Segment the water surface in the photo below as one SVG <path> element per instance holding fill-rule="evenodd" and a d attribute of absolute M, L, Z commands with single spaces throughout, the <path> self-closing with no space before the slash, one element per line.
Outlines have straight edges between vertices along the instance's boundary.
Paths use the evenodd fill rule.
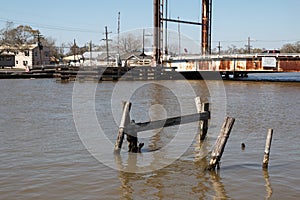
<path fill-rule="evenodd" d="M 201 147 L 195 135 L 195 140 L 181 157 L 165 168 L 146 173 L 128 173 L 113 169 L 101 163 L 90 154 L 81 141 L 76 129 L 73 118 L 72 107 L 73 83 L 62 84 L 51 79 L 37 80 L 0 80 L 1 101 L 0 114 L 0 199 L 7 199 L 298 199 L 300 194 L 300 167 L 299 131 L 300 125 L 300 82 L 248 82 L 226 81 L 222 83 L 211 83 L 215 91 L 207 91 L 201 81 L 189 81 L 197 95 L 210 97 L 215 103 L 212 107 L 212 117 L 219 120 L 212 121 L 206 142 Z M 186 94 L 184 90 L 180 91 L 180 97 L 190 102 L 179 109 L 178 97 L 169 89 L 150 82 L 135 92 L 131 99 L 133 103 L 132 116 L 135 120 L 145 121 L 151 118 L 160 118 L 165 115 L 171 115 L 186 114 L 195 112 L 193 101 L 194 96 Z M 107 134 L 108 138 L 114 142 L 117 132 L 119 119 L 115 119 L 111 110 L 112 104 L 122 99 L 122 95 L 112 101 L 113 91 L 119 83 L 115 82 L 104 82 L 98 84 L 95 103 L 96 113 L 100 124 Z M 210 173 L 203 170 L 210 159 L 201 159 L 204 155 L 208 155 L 214 143 L 223 119 L 223 114 L 235 117 L 236 121 L 222 158 L 221 169 L 218 173 Z M 174 127 L 164 130 L 160 130 L 161 135 L 141 136 L 147 150 L 159 148 L 171 141 L 178 128 Z M 269 128 L 274 129 L 274 133 L 268 171 L 262 170 L 261 166 L 263 155 L 266 135 Z M 136 86 L 137 82 L 122 82 L 123 88 L 131 88 Z M 174 81 L 163 84 L 171 85 L 180 90 L 181 81 Z M 216 114 L 224 108 L 215 104 L 226 105 L 226 113 Z M 246 144 L 246 149 L 242 151 L 240 146 L 242 142 Z M 106 156 L 111 157 L 112 152 L 103 152 Z M 143 155 L 137 155 L 137 159 L 141 159 Z M 226 92 L 224 98 L 222 90 Z"/>

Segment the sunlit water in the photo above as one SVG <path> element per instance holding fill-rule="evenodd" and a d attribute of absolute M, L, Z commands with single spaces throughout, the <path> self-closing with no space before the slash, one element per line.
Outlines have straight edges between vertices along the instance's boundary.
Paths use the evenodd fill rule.
<path fill-rule="evenodd" d="M 110 168 L 93 157 L 82 143 L 76 129 L 72 111 L 72 99 L 74 83 L 63 84 L 51 79 L 37 80 L 0 80 L 1 101 L 0 114 L 0 199 L 299 199 L 300 191 L 300 149 L 299 144 L 300 114 L 300 82 L 246 82 L 230 81 L 210 83 L 214 91 L 207 91 L 203 86 L 203 81 L 191 81 L 187 82 L 194 88 L 196 95 L 205 96 L 215 103 L 212 107 L 212 119 L 205 144 L 200 145 L 196 135 L 194 141 L 183 155 L 167 167 L 147 173 L 128 173 Z M 181 81 L 167 81 L 157 84 L 149 83 L 135 91 L 131 98 L 132 104 L 132 118 L 137 121 L 146 121 L 152 118 L 161 118 L 165 116 L 174 116 L 196 112 L 193 102 L 194 96 L 181 91 L 179 97 L 159 84 L 173 85 L 179 91 Z M 117 103 L 120 107 L 113 112 L 118 113 L 121 107 L 122 94 L 115 95 L 113 91 L 121 83 L 124 88 L 131 88 L 142 82 L 103 82 L 97 85 L 95 107 L 99 123 L 113 144 L 116 138 L 121 113 L 117 116 L 112 115 L 112 108 Z M 221 170 L 217 173 L 211 173 L 204 170 L 209 160 L 209 154 L 219 132 L 222 120 L 225 115 L 237 118 L 221 161 Z M 172 140 L 176 127 L 160 130 L 160 135 L 152 135 L 142 134 L 141 140 L 145 143 L 144 152 L 160 148 Z M 269 128 L 274 129 L 269 166 L 269 171 L 264 171 L 261 166 L 263 157 L 266 136 Z M 190 103 L 179 105 L 177 98 L 183 98 Z M 112 157 L 112 151 L 102 152 L 108 157 Z M 246 144 L 245 150 L 241 150 L 241 142 Z M 85 86 L 93 83 L 80 83 Z M 225 104 L 226 113 L 222 113 L 223 109 Z M 143 153 L 135 158 L 141 159 Z M 126 156 L 124 149 L 121 154 Z M 223 90 L 227 96 L 223 96 Z"/>

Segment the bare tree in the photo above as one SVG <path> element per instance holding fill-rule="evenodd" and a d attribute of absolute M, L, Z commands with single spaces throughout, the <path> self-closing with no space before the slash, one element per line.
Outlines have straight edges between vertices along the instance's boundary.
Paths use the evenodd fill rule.
<path fill-rule="evenodd" d="M 225 49 L 225 54 L 233 54 L 238 53 L 238 50 L 236 46 L 234 45 L 232 45 L 228 47 L 226 51 Z"/>
<path fill-rule="evenodd" d="M 142 48 L 142 39 L 132 34 L 128 34 L 121 37 L 120 38 L 120 52 L 122 53 L 126 53 L 140 51 Z"/>
<path fill-rule="evenodd" d="M 293 44 L 287 44 L 283 45 L 282 49 L 281 47 L 281 52 L 286 53 L 300 53 L 300 41 L 297 42 Z"/>

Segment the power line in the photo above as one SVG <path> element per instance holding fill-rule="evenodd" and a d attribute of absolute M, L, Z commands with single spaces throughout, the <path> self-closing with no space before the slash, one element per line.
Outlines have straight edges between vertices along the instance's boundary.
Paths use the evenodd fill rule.
<path fill-rule="evenodd" d="M 74 31 L 88 33 L 99 33 L 99 31 L 93 30 L 84 29 L 80 28 L 58 26 L 50 25 L 40 24 L 32 22 L 25 21 L 19 20 L 4 19 L 0 19 L 1 22 L 12 22 L 16 24 L 21 24 L 25 23 L 36 27 L 39 28 L 49 29 L 52 30 L 69 31 Z"/>

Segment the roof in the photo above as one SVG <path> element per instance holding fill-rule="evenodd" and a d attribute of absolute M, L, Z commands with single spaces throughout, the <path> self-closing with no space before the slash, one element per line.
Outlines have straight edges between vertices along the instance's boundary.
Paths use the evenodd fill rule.
<path fill-rule="evenodd" d="M 27 49 L 31 50 L 37 48 L 38 46 L 38 44 L 25 44 L 27 45 L 22 45 L 18 47 L 17 46 L 13 46 L 5 45 L 0 46 L 0 50 L 16 50 Z"/>
<path fill-rule="evenodd" d="M 13 52 L 2 50 L 4 51 L 0 51 L 0 55 L 3 56 L 15 56 L 15 53 Z"/>
<path fill-rule="evenodd" d="M 70 55 L 72 56 L 67 56 L 63 58 L 64 61 L 68 61 L 81 60 L 84 58 L 83 55 Z"/>
<path fill-rule="evenodd" d="M 121 58 L 125 60 L 128 60 L 133 58 L 139 60 L 148 59 L 152 59 L 152 56 L 146 55 L 148 54 L 144 54 L 141 52 L 130 52 L 132 53 L 127 53 L 122 55 Z"/>
<path fill-rule="evenodd" d="M 86 52 L 82 55 L 86 58 L 89 59 L 91 56 L 92 58 L 93 59 L 97 59 L 97 58 L 102 56 L 103 54 L 107 54 L 105 52 L 101 51 L 93 51 L 91 52 Z"/>
<path fill-rule="evenodd" d="M 91 51 L 93 52 L 85 52 L 83 55 L 84 58 L 89 59 L 92 57 L 92 59 L 102 60 L 106 60 L 107 58 L 107 52 L 99 51 L 93 51 L 95 52 Z M 115 52 L 109 52 L 109 59 L 114 60 L 118 57 L 118 54 Z"/>

